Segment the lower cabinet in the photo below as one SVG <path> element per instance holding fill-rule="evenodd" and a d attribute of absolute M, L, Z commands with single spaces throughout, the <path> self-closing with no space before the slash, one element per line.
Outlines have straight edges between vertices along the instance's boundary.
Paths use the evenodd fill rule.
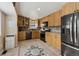
<path fill-rule="evenodd" d="M 40 35 L 39 30 L 32 30 L 32 39 L 40 39 Z"/>
<path fill-rule="evenodd" d="M 26 31 L 19 31 L 18 34 L 18 40 L 21 41 L 26 40 Z"/>
<path fill-rule="evenodd" d="M 53 48 L 61 50 L 61 34 L 60 33 L 56 33 L 46 32 L 46 36 L 44 37 L 46 37 L 46 41 L 48 45 L 52 46 Z"/>
<path fill-rule="evenodd" d="M 50 37 L 51 35 L 52 34 L 48 32 L 44 33 L 47 34 L 45 36 L 46 42 L 47 44 L 52 46 L 52 37 Z"/>

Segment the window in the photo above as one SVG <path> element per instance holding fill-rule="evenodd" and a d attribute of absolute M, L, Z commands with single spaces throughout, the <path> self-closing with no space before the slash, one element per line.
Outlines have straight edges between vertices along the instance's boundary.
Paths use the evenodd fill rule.
<path fill-rule="evenodd" d="M 38 20 L 30 20 L 30 28 L 35 29 L 38 27 Z"/>

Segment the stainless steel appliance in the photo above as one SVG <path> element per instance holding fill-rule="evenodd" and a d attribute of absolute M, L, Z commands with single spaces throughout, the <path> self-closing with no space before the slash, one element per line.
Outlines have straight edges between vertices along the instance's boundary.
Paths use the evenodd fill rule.
<path fill-rule="evenodd" d="M 48 27 L 48 22 L 44 22 L 43 25 L 40 30 L 40 40 L 44 41 L 45 42 L 46 42 L 45 37 L 45 32 L 49 32 L 50 30 Z"/>
<path fill-rule="evenodd" d="M 64 55 L 69 56 L 79 56 L 79 13 L 74 13 L 72 14 L 66 15 L 62 17 L 61 18 L 61 42 L 62 40 L 61 49 L 61 55 L 66 56 Z"/>

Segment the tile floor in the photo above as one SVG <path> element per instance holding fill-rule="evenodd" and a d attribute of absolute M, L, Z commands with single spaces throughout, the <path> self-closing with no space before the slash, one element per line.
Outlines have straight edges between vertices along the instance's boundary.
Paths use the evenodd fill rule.
<path fill-rule="evenodd" d="M 25 56 L 26 51 L 29 47 L 33 45 L 37 45 L 44 49 L 44 51 L 47 55 L 48 56 L 60 56 L 60 51 L 55 49 L 51 47 L 46 43 L 45 43 L 42 41 L 38 39 L 34 39 L 30 40 L 20 41 L 18 47 L 8 50 L 6 54 L 2 55 L 3 56 Z"/>

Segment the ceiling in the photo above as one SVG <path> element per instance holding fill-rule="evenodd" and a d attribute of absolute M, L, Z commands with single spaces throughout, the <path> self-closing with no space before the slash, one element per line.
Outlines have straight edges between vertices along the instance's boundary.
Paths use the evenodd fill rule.
<path fill-rule="evenodd" d="M 48 15 L 60 9 L 63 5 L 64 4 L 66 3 L 64 2 L 17 2 L 16 6 L 16 10 L 18 14 L 22 16 L 29 17 L 32 19 L 38 19 Z"/>
<path fill-rule="evenodd" d="M 0 2 L 0 11 L 1 11 L 7 15 L 9 16 L 13 16 L 16 15 L 16 12 L 14 7 L 12 3 L 13 2 Z"/>

